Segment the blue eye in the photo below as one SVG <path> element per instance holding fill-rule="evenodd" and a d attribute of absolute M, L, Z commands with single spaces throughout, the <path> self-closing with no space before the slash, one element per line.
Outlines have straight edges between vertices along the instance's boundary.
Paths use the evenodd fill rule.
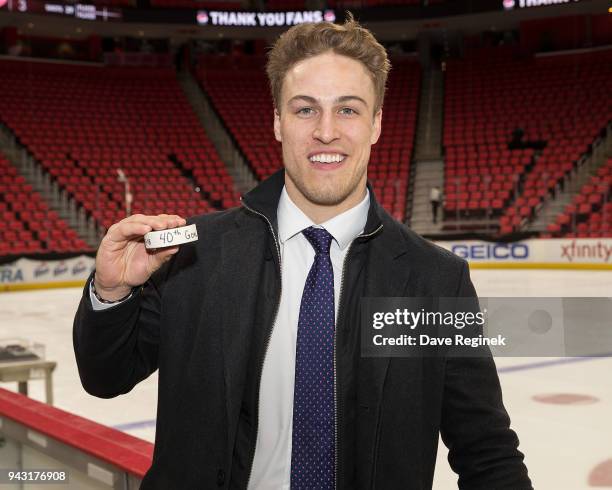
<path fill-rule="evenodd" d="M 307 107 L 305 108 L 299 109 L 297 112 L 297 114 L 305 115 L 309 115 L 312 113 L 312 109 L 312 108 Z M 303 111 L 311 111 L 311 112 L 305 112 Z"/>
<path fill-rule="evenodd" d="M 353 114 L 357 114 L 357 113 L 354 109 L 346 107 L 346 108 L 341 109 L 341 113 L 342 112 L 349 115 Z M 345 112 L 343 111 L 352 111 L 350 112 Z"/>

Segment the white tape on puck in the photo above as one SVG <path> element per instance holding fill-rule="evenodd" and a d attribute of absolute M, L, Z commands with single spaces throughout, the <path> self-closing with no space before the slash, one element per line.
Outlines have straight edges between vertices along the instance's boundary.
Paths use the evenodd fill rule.
<path fill-rule="evenodd" d="M 148 249 L 154 249 L 174 246 L 199 240 L 198 239 L 196 224 L 186 226 L 158 231 L 153 231 L 149 232 L 144 235 L 145 247 Z"/>

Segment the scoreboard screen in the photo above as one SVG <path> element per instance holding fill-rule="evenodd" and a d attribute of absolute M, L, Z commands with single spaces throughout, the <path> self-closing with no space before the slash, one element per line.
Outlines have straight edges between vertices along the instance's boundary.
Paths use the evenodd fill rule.
<path fill-rule="evenodd" d="M 71 17 L 83 20 L 120 21 L 123 19 L 122 10 L 118 8 L 106 7 L 80 3 L 70 4 L 66 4 L 59 2 L 54 2 L 39 0 L 0 0 L 0 9 L 15 12 L 38 14 L 44 14 Z"/>

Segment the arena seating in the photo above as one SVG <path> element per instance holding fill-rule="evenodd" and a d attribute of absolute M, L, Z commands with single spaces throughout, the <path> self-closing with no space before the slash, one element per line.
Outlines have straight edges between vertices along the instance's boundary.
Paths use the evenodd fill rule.
<path fill-rule="evenodd" d="M 381 6 L 402 5 L 411 5 L 418 6 L 421 4 L 421 0 L 329 0 L 328 4 L 330 8 L 338 9 L 353 8 L 365 8 Z"/>
<path fill-rule="evenodd" d="M 89 250 L 88 246 L 66 222 L 59 218 L 55 211 L 50 210 L 46 202 L 32 188 L 10 163 L 0 154 L 0 216 L 2 223 L 0 230 L 0 256 L 11 254 L 28 254 L 52 252 L 72 252 Z"/>
<path fill-rule="evenodd" d="M 150 4 L 152 7 L 165 8 L 180 8 L 197 9 L 220 10 L 224 11 L 239 10 L 244 8 L 241 1 L 231 1 L 227 0 L 219 1 L 179 0 L 150 0 Z"/>
<path fill-rule="evenodd" d="M 93 0 L 92 3 L 97 6 L 116 7 L 136 7 L 136 0 Z"/>
<path fill-rule="evenodd" d="M 510 233 L 533 216 L 534 209 L 574 167 L 609 120 L 612 94 L 608 88 L 612 83 L 612 50 L 541 57 L 519 58 L 511 47 L 484 49 L 467 56 L 464 60 L 449 62 L 446 75 L 444 143 L 446 154 L 445 187 L 446 202 L 444 209 L 446 218 L 494 216 L 500 217 L 500 233 Z M 539 156 L 534 148 L 508 149 L 512 133 L 518 128 L 525 130 L 524 140 L 545 146 Z"/>
<path fill-rule="evenodd" d="M 597 173 L 591 177 L 590 181 L 582 187 L 579 193 L 574 197 L 572 201 L 558 217 L 554 223 L 547 226 L 548 236 L 555 237 L 565 236 L 582 238 L 593 237 L 612 237 L 612 158 L 609 158 L 606 164 L 598 169 Z"/>
<path fill-rule="evenodd" d="M 261 180 L 272 174 L 282 166 L 281 145 L 275 140 L 273 130 L 273 109 L 267 79 L 262 68 L 265 64 L 265 58 L 256 56 L 228 57 L 205 55 L 200 60 L 197 76 L 204 90 L 209 96 L 236 143 L 251 166 L 256 177 Z M 373 147 L 369 168 L 369 176 L 378 197 L 385 207 L 399 220 L 405 220 L 406 195 L 414 140 L 420 78 L 420 67 L 413 57 L 391 59 L 393 68 L 390 73 L 383 111 L 383 130 L 379 142 Z"/>
<path fill-rule="evenodd" d="M 125 217 L 123 184 L 118 181 L 117 169 L 122 169 L 130 179 L 133 196 L 132 213 L 176 213 L 186 216 L 237 205 L 239 196 L 234 189 L 232 180 L 184 96 L 172 70 L 147 68 L 111 68 L 9 61 L 1 61 L 0 78 L 5 88 L 0 94 L 0 117 L 47 172 L 105 228 Z M 201 188 L 201 192 L 193 192 L 196 185 Z"/>
<path fill-rule="evenodd" d="M 242 1 L 222 0 L 217 1 L 213 0 L 204 1 L 194 0 L 150 0 L 149 5 L 154 8 L 196 9 L 223 10 L 223 11 L 240 10 L 244 8 Z M 111 7 L 138 7 L 138 0 L 90 0 L 93 5 Z"/>
<path fill-rule="evenodd" d="M 306 10 L 305 1 L 303 0 L 269 0 L 266 2 L 267 10 L 272 11 L 299 11 Z"/>
<path fill-rule="evenodd" d="M 149 5 L 154 8 L 196 9 L 221 10 L 225 11 L 240 10 L 244 8 L 242 1 L 222 0 L 217 1 L 213 0 L 204 1 L 194 0 L 150 0 Z M 90 0 L 94 5 L 104 7 L 137 7 L 137 0 Z"/>

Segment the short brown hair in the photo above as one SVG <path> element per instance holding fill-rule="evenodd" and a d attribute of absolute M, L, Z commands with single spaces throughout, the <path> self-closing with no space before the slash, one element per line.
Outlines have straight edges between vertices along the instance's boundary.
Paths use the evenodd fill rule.
<path fill-rule="evenodd" d="M 373 81 L 375 92 L 375 100 L 374 115 L 382 108 L 388 73 L 391 67 L 385 48 L 377 41 L 371 32 L 360 25 L 353 17 L 352 13 L 347 11 L 347 19 L 343 25 L 334 24 L 329 22 L 309 23 L 298 24 L 282 34 L 274 44 L 268 54 L 268 60 L 266 70 L 269 80 L 274 106 L 279 111 L 282 85 L 287 71 L 295 64 L 305 59 L 330 51 L 359 61 L 366 67 Z"/>

